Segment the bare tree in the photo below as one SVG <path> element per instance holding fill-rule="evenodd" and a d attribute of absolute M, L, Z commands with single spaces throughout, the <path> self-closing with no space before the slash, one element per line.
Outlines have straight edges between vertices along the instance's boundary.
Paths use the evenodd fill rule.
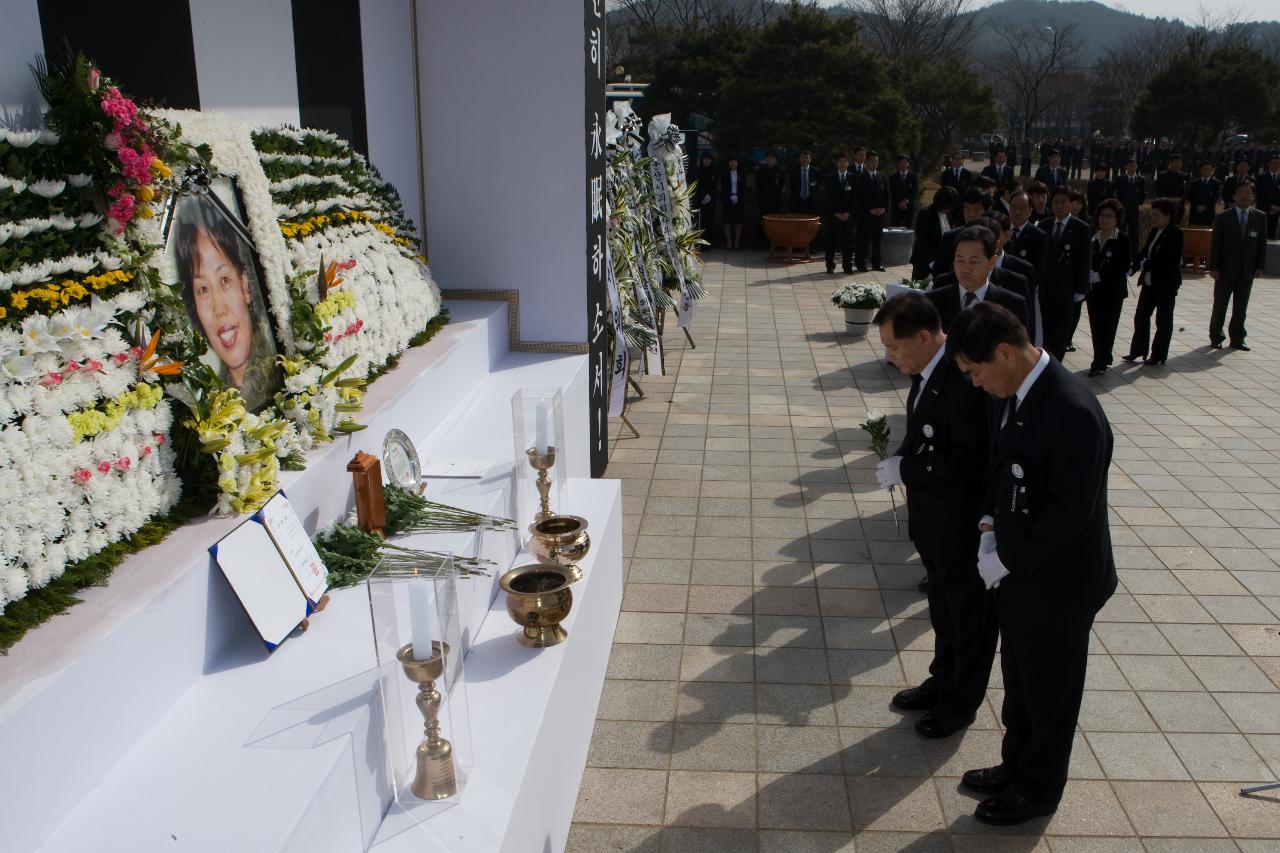
<path fill-rule="evenodd" d="M 973 0 L 848 0 L 844 7 L 859 18 L 862 28 L 861 34 L 865 44 L 891 61 L 910 62 L 950 56 L 963 60 L 967 58 L 977 33 L 974 16 L 965 14 Z"/>
<path fill-rule="evenodd" d="M 1068 75 L 1076 70 L 1082 45 L 1075 35 L 1075 25 L 1059 27 L 1031 23 L 994 30 L 1003 45 L 985 61 L 993 75 L 1004 82 L 998 87 L 998 96 L 1017 139 L 1028 139 L 1033 127 L 1048 115 L 1056 114 L 1062 103 L 1070 97 L 1071 88 L 1063 83 Z"/>
<path fill-rule="evenodd" d="M 1093 65 L 1088 85 L 1091 122 L 1111 135 L 1128 135 L 1130 118 L 1134 104 L 1155 74 L 1164 68 L 1177 51 L 1185 44 L 1186 30 L 1171 21 L 1153 20 L 1132 38 L 1108 47 Z"/>

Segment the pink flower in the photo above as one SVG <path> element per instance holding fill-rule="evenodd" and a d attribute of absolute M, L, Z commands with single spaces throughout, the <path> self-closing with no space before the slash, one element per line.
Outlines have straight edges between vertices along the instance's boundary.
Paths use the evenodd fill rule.
<path fill-rule="evenodd" d="M 144 349 L 140 346 L 133 346 L 129 351 L 129 355 L 135 358 L 139 358 L 143 355 Z"/>
<path fill-rule="evenodd" d="M 68 362 L 65 368 L 65 372 L 70 373 L 74 373 L 80 370 L 82 366 L 77 362 L 73 360 Z"/>
<path fill-rule="evenodd" d="M 100 85 L 101 77 L 101 73 L 99 69 L 91 67 L 88 72 L 87 79 L 88 86 L 91 92 L 96 92 Z"/>
<path fill-rule="evenodd" d="M 157 446 L 163 446 L 167 442 L 167 438 L 164 434 L 156 432 L 157 433 L 153 433 L 153 438 L 155 441 Z"/>
<path fill-rule="evenodd" d="M 141 450 L 141 456 L 148 456 L 152 454 L 153 450 L 152 446 L 144 446 Z"/>
<path fill-rule="evenodd" d="M 126 352 L 121 352 L 111 357 L 112 362 L 118 366 L 123 365 L 128 359 L 130 355 Z"/>
<path fill-rule="evenodd" d="M 123 194 L 116 199 L 109 209 L 108 214 L 109 218 L 115 220 L 119 223 L 126 223 L 133 218 L 136 207 L 136 203 L 133 195 Z"/>
<path fill-rule="evenodd" d="M 132 459 L 129 457 L 121 457 L 114 462 L 114 466 L 119 470 L 126 471 L 130 470 L 132 463 Z"/>
<path fill-rule="evenodd" d="M 41 384 L 47 387 L 54 387 L 63 383 L 63 378 L 61 374 L 57 372 L 51 371 L 41 380 Z"/>
<path fill-rule="evenodd" d="M 84 369 L 88 372 L 97 372 L 102 371 L 104 367 L 103 363 L 97 360 L 92 359 L 87 362 Z"/>
<path fill-rule="evenodd" d="M 92 476 L 92 472 L 88 469 L 84 468 L 80 468 L 72 474 L 74 481 L 82 485 L 87 484 L 90 480 Z"/>
<path fill-rule="evenodd" d="M 112 464 L 105 460 L 100 462 L 97 466 L 97 470 L 102 474 L 108 474 L 111 470 Z"/>
<path fill-rule="evenodd" d="M 123 140 L 120 134 L 116 132 L 112 132 L 105 135 L 104 140 L 104 146 L 109 150 L 115 151 L 119 149 L 124 145 Z"/>
<path fill-rule="evenodd" d="M 338 268 L 345 271 L 354 268 L 357 264 L 356 260 L 353 257 L 345 262 L 338 265 Z"/>

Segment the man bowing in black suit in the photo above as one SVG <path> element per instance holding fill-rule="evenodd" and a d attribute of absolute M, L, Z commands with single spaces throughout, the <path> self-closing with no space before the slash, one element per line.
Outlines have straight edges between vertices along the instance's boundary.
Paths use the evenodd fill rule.
<path fill-rule="evenodd" d="M 1096 396 L 1081 380 L 1029 341 L 1017 317 L 995 304 L 983 304 L 961 314 L 952 330 L 949 350 L 974 383 L 1002 401 L 989 469 L 987 498 L 977 565 L 986 586 L 995 591 L 1005 695 L 1001 717 L 1006 730 L 999 765 L 963 773 L 962 786 L 989 797 L 976 807 L 975 818 L 989 824 L 1012 825 L 1055 812 L 1066 784 L 1070 756 L 1084 688 L 1091 627 L 1097 613 L 1118 586 L 1108 525 L 1107 478 L 1113 447 L 1112 431 Z"/>
<path fill-rule="evenodd" d="M 888 301 L 873 318 L 890 361 L 912 380 L 907 405 L 907 430 L 901 447 L 877 467 L 877 479 L 883 488 L 906 485 L 910 535 L 927 570 L 929 614 L 934 633 L 934 656 L 923 684 L 897 692 L 892 703 L 902 710 L 927 710 L 914 726 L 926 738 L 946 737 L 971 723 L 984 697 L 994 656 L 996 635 L 993 604 L 978 574 L 975 561 L 985 489 L 986 459 L 990 442 L 987 398 L 958 369 L 947 352 L 940 318 L 931 301 L 918 293 L 904 293 Z"/>
<path fill-rule="evenodd" d="M 1053 217 L 1039 226 L 1048 234 L 1047 257 L 1040 284 L 1040 298 L 1043 315 L 1044 345 L 1051 355 L 1061 360 L 1066 353 L 1075 324 L 1076 304 L 1083 301 L 1089 292 L 1089 274 L 1091 270 L 1090 242 L 1091 236 L 1087 225 L 1070 214 L 1071 192 L 1065 187 L 1060 187 L 1053 192 L 1051 204 Z"/>
<path fill-rule="evenodd" d="M 977 225 L 960 228 L 955 241 L 954 264 L 955 283 L 943 284 L 943 277 L 936 278 L 934 287 L 925 294 L 938 310 L 944 331 L 948 330 L 962 311 L 984 301 L 991 301 L 1004 306 L 1021 319 L 1025 326 L 1029 321 L 1025 298 L 991 282 L 991 277 L 996 261 L 996 236 L 990 229 Z"/>

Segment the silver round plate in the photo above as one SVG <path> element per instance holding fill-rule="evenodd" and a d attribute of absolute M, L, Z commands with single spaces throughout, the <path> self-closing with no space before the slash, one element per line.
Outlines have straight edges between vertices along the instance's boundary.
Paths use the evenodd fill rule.
<path fill-rule="evenodd" d="M 384 438 L 382 464 L 389 482 L 416 493 L 421 477 L 421 464 L 414 444 L 405 433 L 397 429 L 390 429 Z"/>

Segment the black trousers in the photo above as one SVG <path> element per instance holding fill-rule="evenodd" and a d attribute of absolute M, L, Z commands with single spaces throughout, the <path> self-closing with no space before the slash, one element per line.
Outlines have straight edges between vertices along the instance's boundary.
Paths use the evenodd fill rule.
<path fill-rule="evenodd" d="M 881 255 L 882 237 L 884 225 L 882 217 L 868 213 L 859 214 L 855 251 L 857 267 L 861 270 L 868 267 L 868 253 L 870 257 L 870 266 L 875 267 L 881 266 Z"/>
<path fill-rule="evenodd" d="M 1215 210 L 1211 208 L 1202 213 L 1195 211 L 1194 206 L 1188 205 L 1189 209 L 1188 220 L 1188 225 L 1199 226 L 1212 226 L 1215 216 Z"/>
<path fill-rule="evenodd" d="M 843 221 L 832 216 L 827 218 L 825 224 L 825 262 L 828 270 L 834 269 L 835 252 L 840 251 L 842 258 L 842 268 L 847 272 L 851 272 L 853 267 L 854 229 L 854 217 L 851 213 L 849 218 Z"/>
<path fill-rule="evenodd" d="M 907 210 L 899 209 L 895 203 L 891 209 L 891 226 L 896 227 L 911 228 L 915 212 L 913 205 L 908 205 Z"/>
<path fill-rule="evenodd" d="M 1074 336 L 1077 330 L 1082 315 L 1083 307 L 1083 301 L 1075 301 L 1073 305 L 1073 310 L 1069 336 L 1067 341 L 1072 345 L 1074 342 Z"/>
<path fill-rule="evenodd" d="M 797 190 L 797 195 L 793 197 L 790 207 L 792 212 L 813 214 L 818 212 L 817 200 L 815 195 L 811 193 L 807 199 L 800 198 Z"/>
<path fill-rule="evenodd" d="M 1076 313 L 1078 306 L 1074 303 L 1072 294 L 1058 294 L 1050 295 L 1042 291 L 1041 296 L 1042 318 L 1044 338 L 1043 348 L 1060 361 L 1064 358 L 1074 327 Z"/>
<path fill-rule="evenodd" d="M 1209 333 L 1211 341 L 1219 341 L 1223 339 L 1223 329 L 1229 303 L 1231 308 L 1231 315 L 1227 330 L 1232 344 L 1243 343 L 1247 334 L 1245 327 L 1247 309 L 1253 283 L 1253 278 L 1227 281 L 1220 275 L 1218 280 L 1214 284 L 1214 294 Z"/>
<path fill-rule="evenodd" d="M 699 227 L 704 233 L 704 239 L 711 240 L 711 230 L 714 226 L 715 212 L 716 205 L 713 203 L 699 207 Z"/>
<path fill-rule="evenodd" d="M 1134 317 L 1134 334 L 1129 351 L 1130 355 L 1162 361 L 1166 359 L 1173 332 L 1174 310 L 1178 289 L 1145 285 L 1140 290 Z M 1156 319 L 1156 330 L 1153 342 L 1151 338 L 1151 317 L 1154 312 Z"/>
<path fill-rule="evenodd" d="M 938 699 L 932 714 L 942 719 L 964 718 L 976 711 L 985 696 L 994 659 L 997 635 L 995 603 L 983 584 L 975 563 L 963 564 L 947 564 L 924 560 L 928 581 L 929 615 L 935 637 L 934 656 L 929 668 L 930 676 L 924 684 L 936 690 Z"/>
<path fill-rule="evenodd" d="M 1093 347 L 1092 368 L 1101 368 L 1110 366 L 1114 359 L 1114 344 L 1123 304 L 1127 294 L 1127 286 L 1121 282 L 1119 286 L 1111 285 L 1094 289 L 1086 299 Z"/>
<path fill-rule="evenodd" d="M 1002 764 L 1013 773 L 1013 789 L 1035 803 L 1055 805 L 1061 798 L 1067 779 L 1070 756 L 1083 695 L 1088 658 L 1089 636 L 1094 613 L 1069 604 L 1062 608 L 1024 607 L 1019 594 L 997 588 L 996 599 L 1001 641 L 1001 665 L 1005 694 L 1001 717 L 1006 730 L 1002 745 Z"/>
<path fill-rule="evenodd" d="M 1271 240 L 1277 239 L 1277 236 L 1280 224 L 1280 213 L 1271 213 L 1267 212 L 1267 237 Z"/>

